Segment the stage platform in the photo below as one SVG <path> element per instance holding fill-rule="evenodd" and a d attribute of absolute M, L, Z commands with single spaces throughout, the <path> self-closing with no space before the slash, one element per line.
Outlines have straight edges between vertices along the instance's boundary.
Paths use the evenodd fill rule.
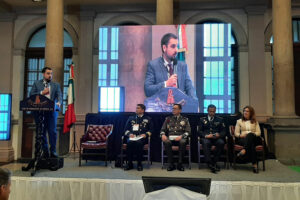
<path fill-rule="evenodd" d="M 223 199 L 249 200 L 253 199 L 258 200 L 292 200 L 300 200 L 300 173 L 292 170 L 288 167 L 275 160 L 266 160 L 266 171 L 260 170 L 259 174 L 252 173 L 250 164 L 243 164 L 237 165 L 237 170 L 229 169 L 223 169 L 217 174 L 211 174 L 204 164 L 200 170 L 195 162 L 191 170 L 187 169 L 183 172 L 177 171 L 168 172 L 161 169 L 160 163 L 154 163 L 148 168 L 144 164 L 144 170 L 140 172 L 136 170 L 124 171 L 119 168 L 114 168 L 113 163 L 106 168 L 103 161 L 89 161 L 80 167 L 78 165 L 78 159 L 71 156 L 65 158 L 65 167 L 56 171 L 42 170 L 38 171 L 35 177 L 30 177 L 30 172 L 21 172 L 21 167 L 25 165 L 20 163 L 12 163 L 1 167 L 10 168 L 13 172 L 11 194 L 10 199 L 15 200 L 54 200 L 82 200 L 106 199 L 111 200 L 141 200 L 145 194 L 141 178 L 143 176 L 175 177 L 208 178 L 212 178 L 211 192 L 209 199 L 214 200 Z"/>

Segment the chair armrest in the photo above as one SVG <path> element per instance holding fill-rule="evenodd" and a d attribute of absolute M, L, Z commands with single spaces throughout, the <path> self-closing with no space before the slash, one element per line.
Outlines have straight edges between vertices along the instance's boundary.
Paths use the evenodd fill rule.
<path fill-rule="evenodd" d="M 148 139 L 148 144 L 150 144 L 151 138 L 151 134 L 149 134 Z"/>
<path fill-rule="evenodd" d="M 84 134 L 80 139 L 80 143 L 86 142 L 87 141 L 86 136 L 86 134 Z"/>
<path fill-rule="evenodd" d="M 112 135 L 112 131 L 110 131 L 110 132 L 106 137 L 106 142 L 105 140 L 106 144 L 108 144 L 109 139 L 110 141 L 110 136 Z"/>
<path fill-rule="evenodd" d="M 110 131 L 110 132 L 106 137 L 106 139 L 107 141 L 112 134 L 112 131 Z"/>

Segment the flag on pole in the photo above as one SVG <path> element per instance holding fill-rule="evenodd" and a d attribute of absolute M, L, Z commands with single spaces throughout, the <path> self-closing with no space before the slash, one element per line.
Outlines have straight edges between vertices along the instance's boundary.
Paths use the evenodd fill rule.
<path fill-rule="evenodd" d="M 177 25 L 178 35 L 178 60 L 185 61 L 185 53 L 187 53 L 188 49 L 187 44 L 186 29 L 186 25 L 184 24 L 180 24 L 182 25 Z"/>
<path fill-rule="evenodd" d="M 74 91 L 74 66 L 73 62 L 70 66 L 70 74 L 68 84 L 68 95 L 67 108 L 65 114 L 63 132 L 64 134 L 70 132 L 70 129 L 72 125 L 76 122 L 76 119 L 74 107 L 75 96 Z"/>

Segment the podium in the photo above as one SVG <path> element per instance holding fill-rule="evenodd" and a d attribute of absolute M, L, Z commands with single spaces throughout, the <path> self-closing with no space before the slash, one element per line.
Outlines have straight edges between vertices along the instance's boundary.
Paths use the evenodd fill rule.
<path fill-rule="evenodd" d="M 36 125 L 35 148 L 34 157 L 29 163 L 27 167 L 22 167 L 22 171 L 28 171 L 32 168 L 31 176 L 34 176 L 37 170 L 41 169 L 45 169 L 56 170 L 63 166 L 63 158 L 45 158 L 43 150 L 43 134 L 45 126 L 44 122 L 44 118 L 45 112 L 52 112 L 59 111 L 59 107 L 55 103 L 55 102 L 42 95 L 33 95 L 25 99 L 20 102 L 20 111 L 30 111 L 34 112 L 35 116 Z"/>
<path fill-rule="evenodd" d="M 145 99 L 144 102 L 146 109 L 147 112 L 172 112 L 173 105 L 176 104 L 181 104 L 182 106 L 182 112 L 189 113 L 198 113 L 199 111 L 199 104 L 198 100 L 186 95 L 186 94 L 179 89 L 177 88 L 171 87 L 161 88 L 157 93 L 150 97 Z"/>

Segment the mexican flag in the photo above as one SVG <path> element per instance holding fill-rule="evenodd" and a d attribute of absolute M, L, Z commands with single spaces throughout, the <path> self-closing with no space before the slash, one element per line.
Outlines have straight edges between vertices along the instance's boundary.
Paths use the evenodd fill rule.
<path fill-rule="evenodd" d="M 187 53 L 188 49 L 187 44 L 186 27 L 186 25 L 184 24 L 180 24 L 182 25 L 177 25 L 178 37 L 178 54 L 177 56 L 178 60 L 185 61 L 185 54 Z"/>
<path fill-rule="evenodd" d="M 75 114 L 74 105 L 75 98 L 74 91 L 74 67 L 73 62 L 70 66 L 70 74 L 68 84 L 68 105 L 65 114 L 63 132 L 64 134 L 70 132 L 70 129 L 72 125 L 76 122 L 76 118 Z"/>

